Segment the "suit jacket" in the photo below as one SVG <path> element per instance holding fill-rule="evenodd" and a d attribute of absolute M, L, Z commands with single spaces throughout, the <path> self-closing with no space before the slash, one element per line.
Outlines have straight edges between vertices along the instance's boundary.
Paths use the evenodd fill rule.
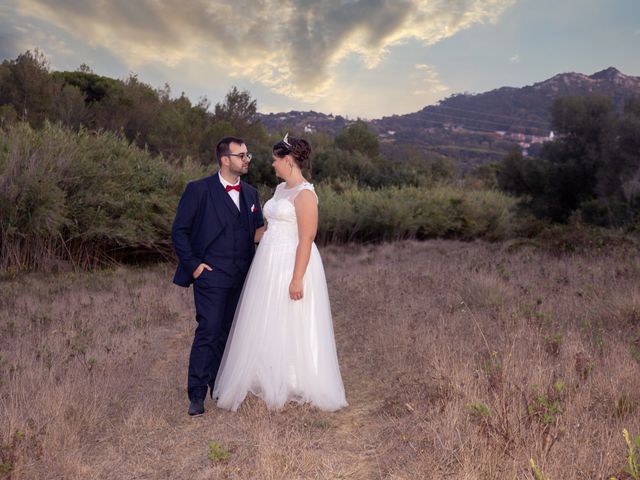
<path fill-rule="evenodd" d="M 172 229 L 172 238 L 174 249 L 179 261 L 173 280 L 179 286 L 188 287 L 194 280 L 193 273 L 203 260 L 208 248 L 215 242 L 215 252 L 220 264 L 211 265 L 214 269 L 218 268 L 229 273 L 234 273 L 231 256 L 234 248 L 232 230 L 232 224 L 241 213 L 222 185 L 217 172 L 211 176 L 188 183 L 179 203 Z M 256 229 L 264 225 L 257 189 L 241 180 L 240 203 L 242 212 L 247 212 L 249 225 L 249 233 L 253 239 Z"/>

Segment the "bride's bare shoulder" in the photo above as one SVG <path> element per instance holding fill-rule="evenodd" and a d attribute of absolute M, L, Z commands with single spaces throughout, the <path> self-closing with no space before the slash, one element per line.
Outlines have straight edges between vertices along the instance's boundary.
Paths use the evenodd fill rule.
<path fill-rule="evenodd" d="M 301 204 L 305 204 L 312 201 L 315 206 L 318 202 L 318 198 L 312 184 L 307 184 L 300 187 L 294 198 L 294 202 L 296 205 Z"/>

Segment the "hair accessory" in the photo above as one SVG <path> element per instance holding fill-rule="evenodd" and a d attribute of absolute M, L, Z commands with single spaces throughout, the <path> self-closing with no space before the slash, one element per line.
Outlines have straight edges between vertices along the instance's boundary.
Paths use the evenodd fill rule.
<path fill-rule="evenodd" d="M 292 146 L 288 141 L 288 131 L 287 133 L 284 137 L 282 141 L 286 145 L 291 148 Z"/>

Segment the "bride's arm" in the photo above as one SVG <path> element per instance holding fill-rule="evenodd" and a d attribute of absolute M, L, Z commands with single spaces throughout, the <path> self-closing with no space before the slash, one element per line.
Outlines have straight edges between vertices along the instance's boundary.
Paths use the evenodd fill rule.
<path fill-rule="evenodd" d="M 315 195 L 312 191 L 306 190 L 302 190 L 297 196 L 294 202 L 297 220 L 299 240 L 296 252 L 294 270 L 289 289 L 290 298 L 297 301 L 303 297 L 303 279 L 310 257 L 312 245 L 316 235 L 318 219 L 317 203 Z"/>

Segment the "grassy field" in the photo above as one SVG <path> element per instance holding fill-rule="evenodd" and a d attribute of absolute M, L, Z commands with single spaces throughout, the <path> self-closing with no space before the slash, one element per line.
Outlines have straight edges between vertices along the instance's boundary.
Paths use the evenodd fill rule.
<path fill-rule="evenodd" d="M 640 262 L 636 252 L 621 248 L 596 255 L 553 255 L 525 245 L 429 241 L 420 243 L 408 241 L 374 246 L 329 247 L 322 250 L 329 284 L 338 350 L 349 407 L 337 413 L 324 413 L 305 406 L 290 406 L 273 413 L 252 397 L 235 414 L 217 409 L 207 400 L 205 416 L 187 417 L 186 366 L 195 323 L 191 292 L 170 284 L 171 265 L 135 269 L 126 267 L 92 273 L 29 274 L 0 280 L 0 479 L 180 479 L 184 478 L 467 479 L 628 479 L 628 451 L 621 431 L 640 436 Z M 533 459 L 541 472 L 537 478 L 529 461 Z"/>

